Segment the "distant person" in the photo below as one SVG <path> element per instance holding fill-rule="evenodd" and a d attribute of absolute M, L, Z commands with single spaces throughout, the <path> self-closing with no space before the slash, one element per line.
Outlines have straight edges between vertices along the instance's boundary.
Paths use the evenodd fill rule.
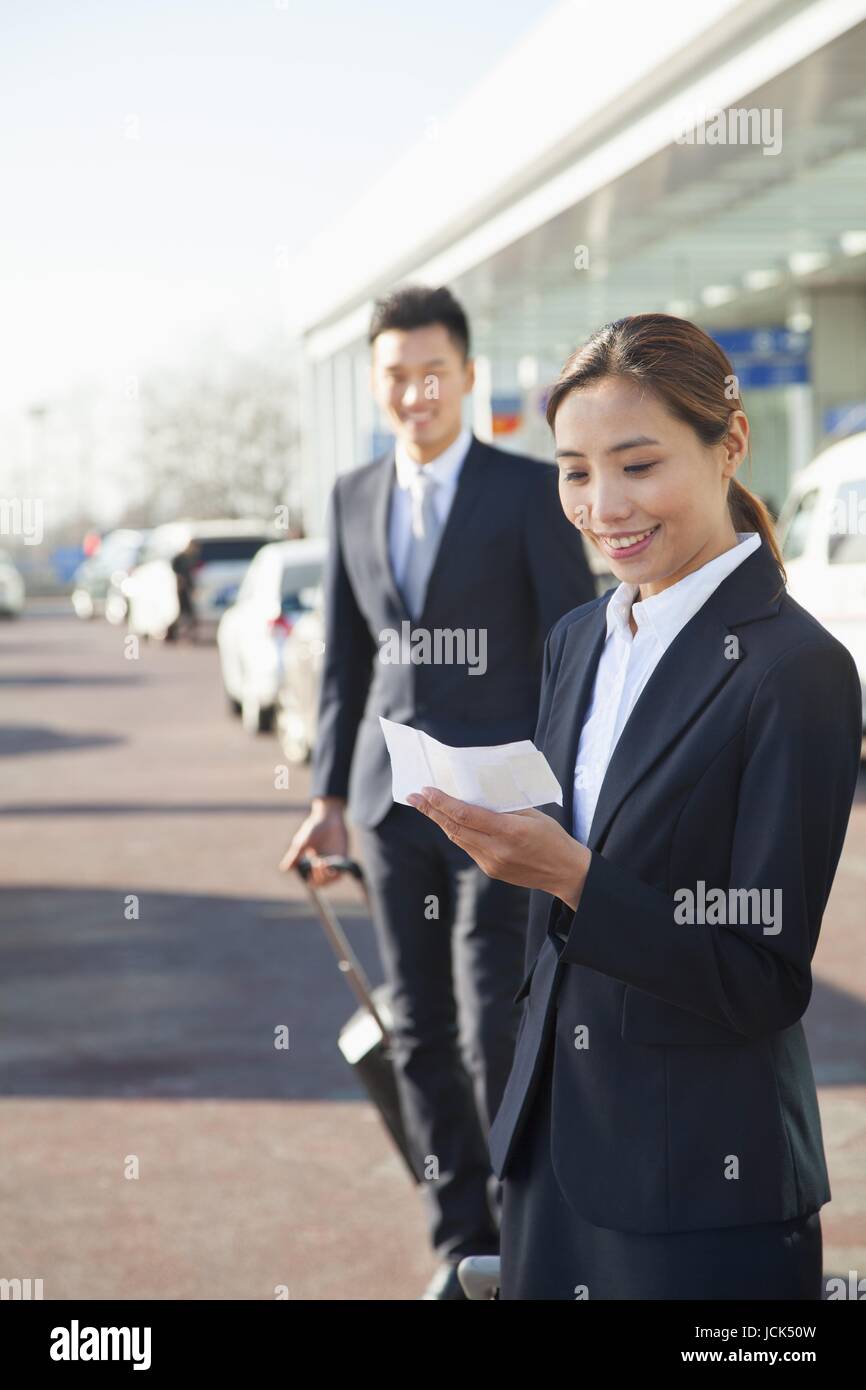
<path fill-rule="evenodd" d="M 318 857 L 348 852 L 346 811 L 357 826 L 369 882 L 377 937 L 394 1012 L 393 1057 L 409 1142 L 423 1171 L 430 1238 L 441 1264 L 422 1298 L 461 1299 L 455 1265 L 466 1255 L 498 1252 L 499 1187 L 491 1172 L 486 1140 L 511 1064 L 519 1017 L 513 998 L 524 968 L 528 892 L 491 879 L 411 808 L 393 802 L 390 763 L 378 716 L 422 729 L 447 744 L 469 746 L 531 739 L 535 730 L 545 635 L 560 616 L 595 596 L 581 536 L 559 507 L 555 466 L 484 444 L 462 425 L 462 404 L 475 382 L 466 314 L 447 288 L 406 287 L 377 302 L 371 324 L 372 390 L 397 442 L 381 459 L 338 477 L 329 506 L 329 558 L 325 578 L 326 644 L 312 782 L 313 806 L 279 867 L 287 871 L 308 854 L 317 885 L 336 876 Z M 462 658 L 412 661 L 410 643 L 396 662 L 384 645 L 405 632 L 452 635 L 466 643 Z"/>
<path fill-rule="evenodd" d="M 195 592 L 194 571 L 200 560 L 200 548 L 195 539 L 190 539 L 186 547 L 174 557 L 171 563 L 176 578 L 179 615 L 166 634 L 167 640 L 177 640 L 183 632 L 191 642 L 196 642 L 198 633 L 198 622 L 195 604 Z"/>

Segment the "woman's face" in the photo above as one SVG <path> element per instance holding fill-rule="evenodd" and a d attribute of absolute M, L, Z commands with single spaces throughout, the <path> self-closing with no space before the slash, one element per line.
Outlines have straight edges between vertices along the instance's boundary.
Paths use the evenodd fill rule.
<path fill-rule="evenodd" d="M 749 424 L 741 410 L 732 414 L 728 439 L 718 446 L 705 447 L 690 426 L 671 415 L 659 399 L 626 378 L 609 377 L 567 395 L 557 410 L 554 427 L 561 502 L 567 517 L 602 554 L 616 579 L 639 585 L 642 599 L 661 591 L 731 547 L 737 540 L 727 507 L 727 487 L 746 451 Z"/>

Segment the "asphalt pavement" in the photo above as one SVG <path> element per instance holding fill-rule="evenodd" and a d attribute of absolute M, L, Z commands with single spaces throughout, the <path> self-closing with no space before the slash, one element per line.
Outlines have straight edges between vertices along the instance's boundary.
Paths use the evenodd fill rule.
<path fill-rule="evenodd" d="M 42 1278 L 45 1299 L 274 1299 L 277 1288 L 296 1299 L 415 1299 L 433 1270 L 418 1193 L 335 1041 L 355 1005 L 296 876 L 276 868 L 307 805 L 308 772 L 292 768 L 287 788 L 276 789 L 283 758 L 273 737 L 250 737 L 226 710 L 215 647 L 142 643 L 137 660 L 125 656 L 123 628 L 77 620 L 62 602 L 34 602 L 20 621 L 0 624 L 0 1018 L 0 1135 L 0 1277 Z M 327 890 L 372 982 L 381 980 L 373 932 L 351 884 Z M 274 1047 L 277 1029 L 288 1029 L 288 1047 Z"/>
<path fill-rule="evenodd" d="M 287 787 L 278 786 L 283 759 L 272 736 L 249 737 L 226 709 L 214 646 L 145 644 L 129 659 L 123 629 L 76 619 L 62 600 L 30 602 L 21 620 L 0 624 L 0 1134 L 0 1277 L 42 1278 L 45 1299 L 255 1299 L 352 1300 L 416 1299 L 433 1269 L 420 1200 L 377 1116 L 335 1045 L 338 1030 L 356 1007 L 296 877 L 281 875 L 276 866 L 307 806 L 308 772 L 292 768 Z M 805 1022 L 817 1080 L 833 1198 L 822 1210 L 826 1276 L 866 1275 L 866 791 L 863 780 L 813 966 L 815 991 Z M 373 932 L 351 883 L 328 891 L 372 981 L 381 979 Z M 288 1048 L 273 1045 L 279 1029 L 288 1029 Z"/>

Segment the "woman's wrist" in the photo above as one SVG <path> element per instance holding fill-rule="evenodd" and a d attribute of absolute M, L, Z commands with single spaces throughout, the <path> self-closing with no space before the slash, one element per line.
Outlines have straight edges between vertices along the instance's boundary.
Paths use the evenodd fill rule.
<path fill-rule="evenodd" d="M 553 895 L 575 911 L 578 906 L 591 860 L 591 851 L 579 841 L 573 839 L 567 861 L 559 881 L 553 888 Z"/>

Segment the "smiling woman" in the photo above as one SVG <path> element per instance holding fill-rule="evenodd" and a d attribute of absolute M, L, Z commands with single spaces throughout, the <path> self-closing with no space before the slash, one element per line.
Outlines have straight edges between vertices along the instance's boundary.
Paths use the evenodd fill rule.
<path fill-rule="evenodd" d="M 536 739 L 565 793 L 562 806 L 505 815 L 480 809 L 427 789 L 416 804 L 491 877 L 531 888 L 523 1014 L 512 1069 L 488 1138 L 493 1168 L 502 1181 L 501 1299 L 820 1299 L 822 1276 L 821 1207 L 830 1197 L 814 1079 L 801 1020 L 811 994 L 811 963 L 847 826 L 859 770 L 862 698 L 856 667 L 848 651 L 788 597 L 770 516 L 734 475 L 748 448 L 749 428 L 726 357 L 699 327 L 665 315 L 641 315 L 606 326 L 567 363 L 549 398 L 564 512 L 603 553 L 620 586 L 561 617 L 548 634 Z M 717 902 L 773 904 L 772 911 L 718 913 Z"/>
<path fill-rule="evenodd" d="M 733 369 L 720 346 L 689 322 L 660 314 L 643 314 L 606 325 L 566 362 L 548 397 L 547 418 L 556 435 L 561 498 L 565 511 L 606 558 L 629 566 L 618 577 L 640 585 L 643 598 L 678 580 L 732 543 L 736 532 L 758 532 L 784 573 L 771 519 L 763 502 L 735 478 L 749 445 L 749 428 Z M 683 550 L 699 538 L 701 547 L 685 557 Z"/>

